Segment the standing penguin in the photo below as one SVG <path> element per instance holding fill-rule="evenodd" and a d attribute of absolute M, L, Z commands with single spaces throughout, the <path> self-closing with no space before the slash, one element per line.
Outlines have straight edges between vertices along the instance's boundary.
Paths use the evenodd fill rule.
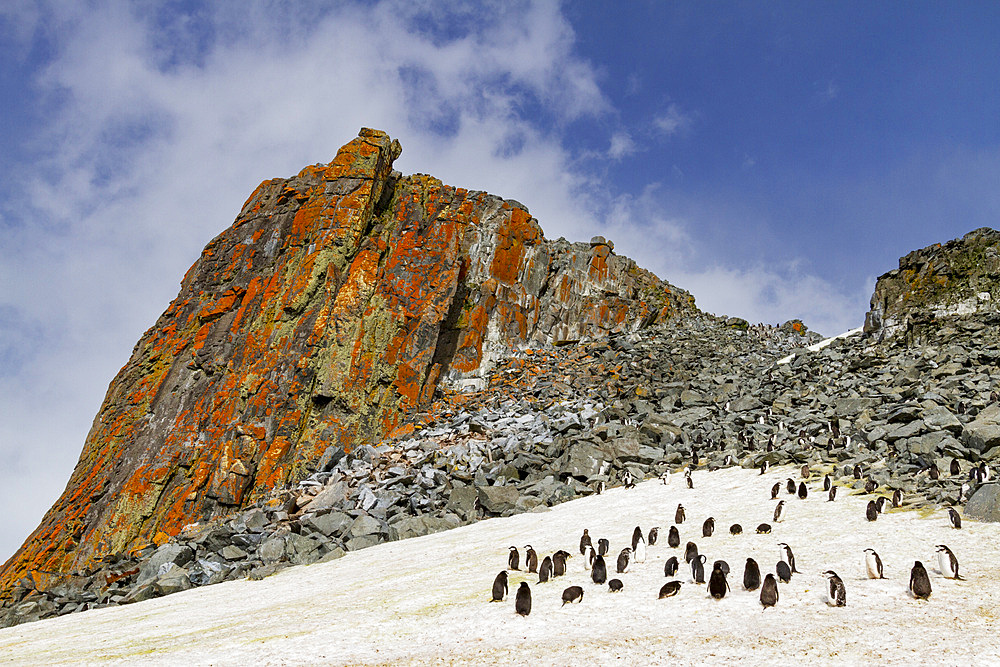
<path fill-rule="evenodd" d="M 682 504 L 678 504 L 677 508 L 675 512 L 674 524 L 682 524 L 685 519 L 685 512 L 684 508 Z"/>
<path fill-rule="evenodd" d="M 617 559 L 617 573 L 624 574 L 622 573 L 627 573 L 630 563 L 631 555 L 631 549 L 626 546 L 620 553 Z"/>
<path fill-rule="evenodd" d="M 807 498 L 808 492 L 807 488 L 804 482 L 800 482 L 798 486 L 798 490 L 797 494 L 799 499 L 803 499 L 803 500 Z"/>
<path fill-rule="evenodd" d="M 640 539 L 636 542 L 636 546 L 633 551 L 635 563 L 644 563 L 646 560 L 646 544 L 644 539 L 640 535 Z"/>
<path fill-rule="evenodd" d="M 888 501 L 887 497 L 881 496 L 875 501 L 876 505 L 876 509 L 880 514 L 884 512 L 885 505 Z"/>
<path fill-rule="evenodd" d="M 773 521 L 777 523 L 783 521 L 785 513 L 785 500 L 780 500 L 775 508 L 773 516 Z"/>
<path fill-rule="evenodd" d="M 607 574 L 606 565 L 603 556 L 597 556 L 594 561 L 591 573 L 593 582 L 597 584 L 604 584 L 607 580 Z"/>
<path fill-rule="evenodd" d="M 599 538 L 597 552 L 599 556 L 603 556 L 608 554 L 609 549 L 609 540 L 606 538 Z"/>
<path fill-rule="evenodd" d="M 955 508 L 951 507 L 948 510 L 949 517 L 953 528 L 957 529 L 961 529 L 962 525 L 961 516 Z"/>
<path fill-rule="evenodd" d="M 870 500 L 867 505 L 866 510 L 866 517 L 869 522 L 873 522 L 877 520 L 878 514 L 877 508 L 875 502 Z"/>
<path fill-rule="evenodd" d="M 893 508 L 896 508 L 901 506 L 902 499 L 902 495 L 900 489 L 896 489 L 893 491 L 891 503 Z"/>
<path fill-rule="evenodd" d="M 855 479 L 861 479 L 862 475 L 862 469 L 860 464 L 856 464 L 853 469 L 853 475 Z"/>
<path fill-rule="evenodd" d="M 823 573 L 828 579 L 828 604 L 832 606 L 841 607 L 846 606 L 846 589 L 843 581 L 834 571 L 830 570 Z"/>
<path fill-rule="evenodd" d="M 832 502 L 835 501 L 836 494 L 837 490 L 837 486 L 831 486 L 828 493 L 828 502 Z"/>
<path fill-rule="evenodd" d="M 529 573 L 536 573 L 538 564 L 537 554 L 530 544 L 525 546 L 525 564 Z"/>
<path fill-rule="evenodd" d="M 666 560 L 664 568 L 664 575 L 668 577 L 673 576 L 677 573 L 679 565 L 678 559 L 675 555 Z"/>
<path fill-rule="evenodd" d="M 961 474 L 961 470 L 960 465 L 957 459 L 953 458 L 950 465 L 950 474 L 954 476 Z"/>
<path fill-rule="evenodd" d="M 799 573 L 796 567 L 794 555 L 788 544 L 784 543 L 779 543 L 780 559 L 786 562 L 789 566 L 791 573 Z"/>
<path fill-rule="evenodd" d="M 510 546 L 509 549 L 508 565 L 508 569 L 513 570 L 519 570 L 519 552 L 515 546 Z"/>
<path fill-rule="evenodd" d="M 658 536 L 659 527 L 653 527 L 649 530 L 647 542 L 649 546 L 655 546 Z"/>
<path fill-rule="evenodd" d="M 546 556 L 542 561 L 538 571 L 539 577 L 538 583 L 545 583 L 552 577 L 553 571 L 553 566 L 552 557 Z"/>
<path fill-rule="evenodd" d="M 552 573 L 553 577 L 562 576 L 566 573 L 566 551 L 556 551 L 552 557 Z"/>
<path fill-rule="evenodd" d="M 830 477 L 828 473 L 824 478 L 824 481 L 823 490 L 828 492 L 832 486 L 832 482 Z"/>
<path fill-rule="evenodd" d="M 668 532 L 668 538 L 667 542 L 669 547 L 674 548 L 678 548 L 680 541 L 679 532 L 676 526 L 671 526 Z"/>
<path fill-rule="evenodd" d="M 631 543 L 631 547 L 634 551 L 639 540 L 643 540 L 643 533 L 640 527 L 636 526 L 633 531 Z"/>
<path fill-rule="evenodd" d="M 591 545 L 586 545 L 584 553 L 581 560 L 582 560 L 583 570 L 588 571 L 592 568 L 593 562 L 596 556 L 596 553 Z"/>
<path fill-rule="evenodd" d="M 774 575 L 769 573 L 765 577 L 761 587 L 760 600 L 761 605 L 765 608 L 775 606 L 779 599 L 778 587 Z"/>
<path fill-rule="evenodd" d="M 580 539 L 579 547 L 581 555 L 585 553 L 585 548 L 588 546 L 592 546 L 592 542 L 589 533 L 589 529 L 584 529 L 583 534 Z"/>
<path fill-rule="evenodd" d="M 796 493 L 797 486 L 792 478 L 787 478 L 786 483 L 786 490 L 788 494 L 793 495 Z"/>
<path fill-rule="evenodd" d="M 715 521 L 713 517 L 708 517 L 703 524 L 703 537 L 711 537 L 714 531 Z"/>
<path fill-rule="evenodd" d="M 707 560 L 706 556 L 702 554 L 695 557 L 690 561 L 692 572 L 692 578 L 695 584 L 704 584 L 705 582 L 704 565 Z"/>
<path fill-rule="evenodd" d="M 743 579 L 743 584 L 746 591 L 754 591 L 759 587 L 761 582 L 759 566 L 753 558 L 747 558 Z"/>
<path fill-rule="evenodd" d="M 931 480 L 939 480 L 940 474 L 936 464 L 932 464 L 928 470 L 928 475 Z"/>
<path fill-rule="evenodd" d="M 790 582 L 792 574 L 790 567 L 784 560 L 776 562 L 776 571 L 778 578 L 782 583 L 786 583 Z"/>
<path fill-rule="evenodd" d="M 780 482 L 776 482 L 771 489 L 771 500 L 776 499 L 780 491 L 781 486 Z"/>
<path fill-rule="evenodd" d="M 685 561 L 690 562 L 694 558 L 698 557 L 698 549 L 696 544 L 692 542 L 688 542 L 685 549 Z"/>
<path fill-rule="evenodd" d="M 936 546 L 938 556 L 939 568 L 942 574 L 946 578 L 961 580 L 965 579 L 959 575 L 959 563 L 957 558 L 950 548 L 943 544 Z"/>
<path fill-rule="evenodd" d="M 865 549 L 865 564 L 868 578 L 873 579 L 885 579 L 883 572 L 883 564 L 879 556 L 872 547 L 867 549 Z"/>
<path fill-rule="evenodd" d="M 708 587 L 709 592 L 712 597 L 718 600 L 724 597 L 729 587 L 726 579 L 726 575 L 718 562 L 714 566 L 709 578 Z"/>
<path fill-rule="evenodd" d="M 508 578 L 506 570 L 502 570 L 496 577 L 493 583 L 492 590 L 492 597 L 491 601 L 503 601 L 506 597 L 508 593 Z"/>
<path fill-rule="evenodd" d="M 932 591 L 931 584 L 926 570 L 920 561 L 916 561 L 911 570 L 911 574 L 909 584 L 909 589 L 914 598 L 928 600 Z"/>
<path fill-rule="evenodd" d="M 516 594 L 515 607 L 516 613 L 523 616 L 529 615 L 531 610 L 531 594 L 529 586 L 526 582 L 521 582 Z"/>

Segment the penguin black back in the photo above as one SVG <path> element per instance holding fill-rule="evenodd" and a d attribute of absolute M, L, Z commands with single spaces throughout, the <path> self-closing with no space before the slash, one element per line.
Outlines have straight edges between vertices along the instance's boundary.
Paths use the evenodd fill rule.
<path fill-rule="evenodd" d="M 681 581 L 674 580 L 664 584 L 661 588 L 658 595 L 658 599 L 661 599 L 677 595 L 681 588 Z"/>
<path fill-rule="evenodd" d="M 650 546 L 655 546 L 656 542 L 658 538 L 658 533 L 659 527 L 653 527 L 649 529 L 648 537 L 647 541 Z"/>
<path fill-rule="evenodd" d="M 565 552 L 561 551 L 556 551 L 552 557 L 552 575 L 555 577 L 564 575 L 566 571 L 566 559 Z"/>
<path fill-rule="evenodd" d="M 834 571 L 830 570 L 823 574 L 828 577 L 828 603 L 833 606 L 840 607 L 846 606 L 846 588 L 843 581 Z"/>
<path fill-rule="evenodd" d="M 742 526 L 737 523 L 730 526 L 730 534 L 735 536 L 742 534 L 743 530 Z"/>
<path fill-rule="evenodd" d="M 775 606 L 779 599 L 778 587 L 774 575 L 769 573 L 765 577 L 761 586 L 760 601 L 761 605 L 765 608 Z"/>
<path fill-rule="evenodd" d="M 796 493 L 797 488 L 793 479 L 789 478 L 786 481 L 786 490 L 788 494 L 793 495 Z"/>
<path fill-rule="evenodd" d="M 703 555 L 698 555 L 691 560 L 690 563 L 692 571 L 692 578 L 695 584 L 704 584 L 705 580 L 704 565 L 707 560 L 707 557 Z"/>
<path fill-rule="evenodd" d="M 829 475 L 824 476 L 824 483 L 823 490 L 828 492 L 832 486 L 832 482 Z"/>
<path fill-rule="evenodd" d="M 606 538 L 599 538 L 598 543 L 597 555 L 602 556 L 607 554 L 609 550 L 609 540 Z"/>
<path fill-rule="evenodd" d="M 929 599 L 932 591 L 931 584 L 926 570 L 920 561 L 916 561 L 911 570 L 909 586 L 909 590 L 916 599 Z"/>
<path fill-rule="evenodd" d="M 714 531 L 715 521 L 713 517 L 708 517 L 703 524 L 703 537 L 711 537 Z"/>
<path fill-rule="evenodd" d="M 951 507 L 947 509 L 952 527 L 956 529 L 962 529 L 962 523 L 961 516 L 955 508 Z"/>
<path fill-rule="evenodd" d="M 866 519 L 871 522 L 876 521 L 878 517 L 878 513 L 876 503 L 873 501 L 869 501 L 866 508 Z"/>
<path fill-rule="evenodd" d="M 680 539 L 679 532 L 676 526 L 671 526 L 668 532 L 668 546 L 672 548 L 677 548 L 680 543 Z"/>
<path fill-rule="evenodd" d="M 726 579 L 726 575 L 718 562 L 714 566 L 709 579 L 708 586 L 709 594 L 716 599 L 720 599 L 724 597 L 728 589 L 728 584 Z"/>
<path fill-rule="evenodd" d="M 673 576 L 678 572 L 679 562 L 676 556 L 673 556 L 666 560 L 664 568 L 664 575 L 668 577 Z"/>
<path fill-rule="evenodd" d="M 589 529 L 584 529 L 583 534 L 580 539 L 579 547 L 581 555 L 585 553 L 586 547 L 588 545 L 592 546 L 592 542 L 589 533 Z"/>
<path fill-rule="evenodd" d="M 689 541 L 686 546 L 685 551 L 685 555 L 684 557 L 686 562 L 690 562 L 694 558 L 698 557 L 698 550 L 697 545 L 693 542 Z"/>
<path fill-rule="evenodd" d="M 612 579 L 608 582 L 609 588 L 609 592 L 620 592 L 623 588 L 623 582 L 616 578 L 617 579 Z"/>
<path fill-rule="evenodd" d="M 621 551 L 617 559 L 617 573 L 627 573 L 630 564 L 631 554 L 631 549 L 627 547 Z"/>
<path fill-rule="evenodd" d="M 779 561 L 776 565 L 776 572 L 779 579 L 782 583 L 789 583 L 792 575 L 790 567 L 785 561 Z"/>
<path fill-rule="evenodd" d="M 748 591 L 753 591 L 757 589 L 761 583 L 759 566 L 753 558 L 747 558 L 744 573 L 743 582 L 744 588 Z"/>
<path fill-rule="evenodd" d="M 634 551 L 639 541 L 644 539 L 642 531 L 640 527 L 636 526 L 634 529 L 632 536 L 631 545 L 632 550 Z"/>
<path fill-rule="evenodd" d="M 772 487 L 771 492 L 771 498 L 772 500 L 777 498 L 781 487 L 780 482 L 776 482 Z"/>
<path fill-rule="evenodd" d="M 508 591 L 508 578 L 506 570 L 502 570 L 496 577 L 493 583 L 492 590 L 492 597 L 491 601 L 502 601 L 506 598 Z"/>
<path fill-rule="evenodd" d="M 807 488 L 804 482 L 800 482 L 798 486 L 798 491 L 797 491 L 799 499 L 806 499 L 808 494 Z"/>
<path fill-rule="evenodd" d="M 764 523 L 760 523 L 756 529 L 756 533 L 761 534 L 768 534 L 771 532 L 771 528 L 770 524 Z"/>
<path fill-rule="evenodd" d="M 582 587 L 578 586 L 570 586 L 563 591 L 562 596 L 562 601 L 564 605 L 570 602 L 582 602 L 584 592 Z"/>
<path fill-rule="evenodd" d="M 526 545 L 525 550 L 525 564 L 529 573 L 537 573 L 538 560 L 536 552 L 530 545 Z"/>
<path fill-rule="evenodd" d="M 519 570 L 519 554 L 517 548 L 514 546 L 510 546 L 509 549 L 508 565 L 508 569 L 513 570 Z"/>
<path fill-rule="evenodd" d="M 591 572 L 593 582 L 597 584 L 604 584 L 607 580 L 607 573 L 606 564 L 603 556 L 598 555 L 595 559 Z"/>
<path fill-rule="evenodd" d="M 678 504 L 677 508 L 675 512 L 675 517 L 674 524 L 682 524 L 685 519 L 685 511 L 682 504 Z"/>
<path fill-rule="evenodd" d="M 526 616 L 530 614 L 532 604 L 530 588 L 526 582 L 521 582 L 516 594 L 515 607 L 516 613 L 523 616 Z"/>
<path fill-rule="evenodd" d="M 548 556 L 545 556 L 539 568 L 538 572 L 539 576 L 538 583 L 546 583 L 552 575 L 553 571 L 553 567 L 552 558 Z"/>
<path fill-rule="evenodd" d="M 865 487 L 865 493 L 869 494 L 873 493 L 876 489 L 878 485 L 873 479 L 869 477 L 866 482 Z"/>
<path fill-rule="evenodd" d="M 837 492 L 837 487 L 835 486 L 831 486 L 828 493 L 828 502 L 832 502 L 835 501 L 836 494 Z"/>

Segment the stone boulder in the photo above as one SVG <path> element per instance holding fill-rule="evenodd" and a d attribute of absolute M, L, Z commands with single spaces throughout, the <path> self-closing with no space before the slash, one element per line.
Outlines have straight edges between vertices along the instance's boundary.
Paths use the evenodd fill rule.
<path fill-rule="evenodd" d="M 989 483 L 983 485 L 974 493 L 965 506 L 964 513 L 967 517 L 989 522 L 1000 522 L 1000 484 L 994 483 Z"/>
<path fill-rule="evenodd" d="M 514 509 L 520 494 L 517 488 L 512 486 L 477 486 L 479 500 L 482 507 L 489 512 L 497 514 Z"/>
<path fill-rule="evenodd" d="M 971 448 L 981 452 L 1000 445 L 1000 403 L 996 403 L 984 409 L 977 415 L 976 419 L 965 426 L 962 440 Z"/>

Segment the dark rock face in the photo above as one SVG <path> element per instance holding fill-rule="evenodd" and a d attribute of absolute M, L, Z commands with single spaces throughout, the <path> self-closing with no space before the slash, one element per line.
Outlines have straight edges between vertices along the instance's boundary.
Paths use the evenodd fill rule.
<path fill-rule="evenodd" d="M 614 253 L 609 242 L 573 243 L 546 240 L 536 220 L 517 202 L 446 185 L 426 175 L 403 176 L 391 169 L 402 148 L 383 132 L 365 129 L 328 164 L 308 167 L 292 178 L 266 181 L 251 195 L 233 225 L 209 243 L 184 278 L 179 295 L 137 344 L 132 357 L 112 383 L 65 491 L 19 551 L 0 570 L 0 598 L 26 575 L 44 588 L 52 577 L 98 569 L 103 555 L 128 553 L 179 534 L 187 525 L 229 515 L 268 496 L 273 489 L 334 468 L 346 453 L 382 440 L 446 385 L 480 389 L 489 370 L 512 351 L 528 345 L 558 344 L 637 330 L 695 310 L 692 298 Z"/>
<path fill-rule="evenodd" d="M 966 517 L 991 522 L 1000 522 L 1000 484 L 994 483 L 983 484 L 973 495 L 966 505 L 964 512 Z"/>
<path fill-rule="evenodd" d="M 899 260 L 899 268 L 882 275 L 878 279 L 864 327 L 865 333 L 880 338 L 910 332 L 918 332 L 934 320 L 950 316 L 1000 312 L 1000 231 L 982 227 L 956 240 L 914 251 Z"/>

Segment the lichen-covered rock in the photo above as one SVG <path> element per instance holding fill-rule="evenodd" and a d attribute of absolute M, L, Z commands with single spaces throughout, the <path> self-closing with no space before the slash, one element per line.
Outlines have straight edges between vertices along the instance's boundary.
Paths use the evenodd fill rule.
<path fill-rule="evenodd" d="M 981 228 L 968 233 L 964 237 L 911 252 L 899 260 L 899 268 L 878 277 L 863 330 L 879 339 L 908 331 L 934 319 L 955 315 L 1000 311 L 1000 231 L 988 228 Z"/>
<path fill-rule="evenodd" d="M 518 202 L 446 185 L 424 174 L 404 177 L 391 169 L 402 148 L 382 131 L 364 129 L 328 163 L 308 167 L 292 178 L 264 181 L 249 198 L 231 227 L 212 240 L 185 276 L 178 296 L 136 345 L 133 355 L 112 383 L 65 490 L 30 537 L 0 571 L 0 597 L 8 597 L 13 584 L 32 571 L 42 578 L 90 568 L 105 554 L 125 553 L 179 534 L 185 526 L 232 513 L 317 470 L 327 470 L 346 453 L 364 443 L 377 442 L 428 401 L 442 382 L 483 381 L 484 374 L 512 349 L 600 337 L 612 332 L 632 331 L 695 309 L 693 298 L 613 252 L 613 245 L 546 240 L 537 221 Z"/>

